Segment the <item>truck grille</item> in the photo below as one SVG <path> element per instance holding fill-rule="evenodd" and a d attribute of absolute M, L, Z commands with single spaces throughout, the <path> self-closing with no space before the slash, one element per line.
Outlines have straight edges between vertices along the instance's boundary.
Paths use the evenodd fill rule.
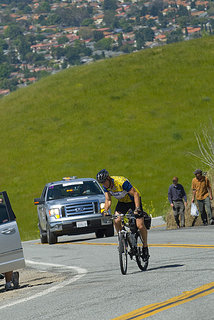
<path fill-rule="evenodd" d="M 70 204 L 65 206 L 65 212 L 67 217 L 76 215 L 80 215 L 93 214 L 98 212 L 98 203 L 96 202 L 89 202 L 85 203 L 75 204 Z"/>

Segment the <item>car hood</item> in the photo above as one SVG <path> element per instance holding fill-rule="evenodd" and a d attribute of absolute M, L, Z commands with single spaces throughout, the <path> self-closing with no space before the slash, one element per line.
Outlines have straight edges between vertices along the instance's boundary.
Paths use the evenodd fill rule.
<path fill-rule="evenodd" d="M 74 203 L 79 203 L 77 204 L 84 203 L 90 201 L 94 201 L 105 202 L 105 196 L 101 194 L 99 195 L 89 196 L 85 196 L 73 198 L 66 198 L 54 200 L 47 201 L 48 206 L 58 206 L 56 205 L 65 206 Z"/>

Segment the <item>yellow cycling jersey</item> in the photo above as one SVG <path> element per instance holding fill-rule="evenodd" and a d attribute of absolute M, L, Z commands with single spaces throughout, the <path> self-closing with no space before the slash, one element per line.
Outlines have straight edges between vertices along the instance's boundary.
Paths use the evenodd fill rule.
<path fill-rule="evenodd" d="M 134 201 L 134 197 L 129 194 L 129 191 L 134 187 L 134 188 L 139 194 L 141 196 L 140 192 L 130 183 L 129 180 L 122 176 L 112 176 L 111 178 L 113 182 L 113 187 L 111 188 L 105 188 L 103 185 L 104 191 L 105 192 L 109 192 L 111 196 L 113 196 L 121 202 L 129 203 Z"/>

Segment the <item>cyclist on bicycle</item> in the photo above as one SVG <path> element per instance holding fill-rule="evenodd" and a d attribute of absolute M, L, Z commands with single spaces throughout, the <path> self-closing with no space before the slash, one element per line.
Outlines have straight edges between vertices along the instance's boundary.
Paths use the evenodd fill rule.
<path fill-rule="evenodd" d="M 105 194 L 105 200 L 104 215 L 109 215 L 108 210 L 110 209 L 112 201 L 111 200 L 111 196 L 114 196 L 118 201 L 115 210 L 115 215 L 120 214 L 126 214 L 129 209 L 133 210 L 136 217 L 136 224 L 142 236 L 143 240 L 143 254 L 145 259 L 149 259 L 149 254 L 147 240 L 147 230 L 144 223 L 144 218 L 146 214 L 143 210 L 141 200 L 140 192 L 133 186 L 131 184 L 125 177 L 119 176 L 110 176 L 106 169 L 102 169 L 102 170 L 98 172 L 96 178 L 99 183 L 103 185 L 103 187 Z M 115 228 L 118 233 L 122 228 L 121 220 L 120 215 L 115 221 Z"/>

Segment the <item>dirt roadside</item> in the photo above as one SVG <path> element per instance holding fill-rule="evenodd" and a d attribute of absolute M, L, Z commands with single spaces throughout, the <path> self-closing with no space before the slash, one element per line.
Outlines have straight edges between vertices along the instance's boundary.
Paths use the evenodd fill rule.
<path fill-rule="evenodd" d="M 22 298 L 29 294 L 29 292 L 36 291 L 38 290 L 38 288 L 41 290 L 45 289 L 49 285 L 63 281 L 65 278 L 65 276 L 61 274 L 57 273 L 47 272 L 35 270 L 35 269 L 26 268 L 24 269 L 18 270 L 19 272 L 19 278 L 20 288 L 8 291 L 5 291 L 5 280 L 0 280 L 0 303 L 5 302 L 12 299 Z"/>

